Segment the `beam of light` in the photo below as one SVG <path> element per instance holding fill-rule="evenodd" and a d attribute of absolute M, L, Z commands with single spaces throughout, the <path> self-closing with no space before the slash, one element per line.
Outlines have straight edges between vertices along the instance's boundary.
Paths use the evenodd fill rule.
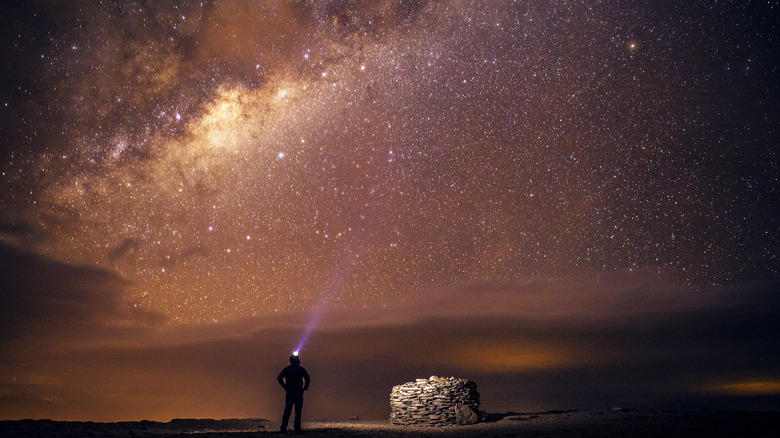
<path fill-rule="evenodd" d="M 299 343 L 295 350 L 293 354 L 297 356 L 297 355 L 301 350 L 316 326 L 317 326 L 322 317 L 322 314 L 324 310 L 324 306 L 320 306 L 313 311 L 312 315 L 307 324 L 305 328 Z"/>
<path fill-rule="evenodd" d="M 319 305 L 315 307 L 301 337 L 295 352 L 299 353 L 323 317 L 330 302 L 339 298 L 342 290 L 343 290 L 342 283 L 344 279 L 349 277 L 355 270 L 356 266 L 356 262 L 352 255 L 357 254 L 356 249 L 360 240 L 356 235 L 352 244 L 348 245 L 346 249 L 336 260 L 340 260 L 340 266 L 334 270 L 334 278 L 323 290 L 321 299 Z"/>
<path fill-rule="evenodd" d="M 333 299 L 338 297 L 342 289 L 341 286 L 341 279 L 345 278 L 347 274 L 339 276 L 339 278 L 330 283 L 324 288 L 323 297 L 319 305 L 315 307 L 301 337 L 295 352 L 300 352 L 306 342 L 321 320 L 327 309 L 328 303 Z M 346 270 L 351 274 L 352 270 L 351 268 Z M 345 270 L 337 270 L 342 272 Z"/>

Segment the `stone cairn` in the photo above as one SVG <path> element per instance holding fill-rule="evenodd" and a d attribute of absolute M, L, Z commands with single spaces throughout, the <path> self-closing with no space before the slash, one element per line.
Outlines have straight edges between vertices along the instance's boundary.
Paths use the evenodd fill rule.
<path fill-rule="evenodd" d="M 430 379 L 420 379 L 393 387 L 390 397 L 391 412 L 390 420 L 393 425 L 416 426 L 443 426 L 456 424 L 456 403 L 461 403 L 467 405 L 477 413 L 480 405 L 479 398 L 475 383 L 465 379 L 431 376 Z"/>

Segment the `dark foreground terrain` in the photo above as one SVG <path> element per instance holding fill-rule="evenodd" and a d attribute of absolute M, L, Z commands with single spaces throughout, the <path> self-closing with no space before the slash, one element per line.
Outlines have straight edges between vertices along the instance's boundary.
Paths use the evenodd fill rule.
<path fill-rule="evenodd" d="M 312 437 L 515 437 L 735 437 L 780 437 L 780 413 L 643 411 L 613 409 L 608 411 L 560 411 L 518 414 L 488 414 L 484 421 L 476 425 L 427 428 L 393 426 L 386 422 L 304 422 L 305 435 Z M 235 419 L 221 420 L 199 419 L 177 419 L 167 423 L 145 421 L 108 423 L 80 422 L 63 422 L 43 420 L 0 421 L 0 437 L 172 437 L 196 434 L 200 437 L 247 437 L 278 436 L 279 422 L 257 419 Z"/>

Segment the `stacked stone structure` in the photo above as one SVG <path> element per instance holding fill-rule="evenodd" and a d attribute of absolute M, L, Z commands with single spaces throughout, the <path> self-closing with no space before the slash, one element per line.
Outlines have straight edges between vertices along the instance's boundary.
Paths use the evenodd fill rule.
<path fill-rule="evenodd" d="M 476 389 L 476 383 L 463 379 L 452 377 L 446 378 L 431 375 L 430 379 L 419 379 L 399 385 L 393 387 L 390 397 L 391 412 L 390 420 L 393 425 L 418 426 L 443 426 L 456 424 L 456 403 L 462 403 L 477 412 L 480 405 L 479 394 Z"/>

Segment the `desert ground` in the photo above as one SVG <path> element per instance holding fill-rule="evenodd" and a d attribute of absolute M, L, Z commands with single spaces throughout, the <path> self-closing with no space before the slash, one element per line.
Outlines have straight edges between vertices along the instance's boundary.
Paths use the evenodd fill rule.
<path fill-rule="evenodd" d="M 643 411 L 623 409 L 613 409 L 602 411 L 556 411 L 532 413 L 487 414 L 477 425 L 436 427 L 409 427 L 395 426 L 386 421 L 304 422 L 304 435 L 312 437 L 526 437 L 761 437 L 780 437 L 780 413 L 731 411 L 727 412 Z M 248 437 L 279 436 L 279 422 L 260 419 L 176 419 L 166 423 L 145 421 L 108 423 L 35 420 L 0 421 L 0 437 L 173 437 L 195 435 L 202 437 Z"/>

